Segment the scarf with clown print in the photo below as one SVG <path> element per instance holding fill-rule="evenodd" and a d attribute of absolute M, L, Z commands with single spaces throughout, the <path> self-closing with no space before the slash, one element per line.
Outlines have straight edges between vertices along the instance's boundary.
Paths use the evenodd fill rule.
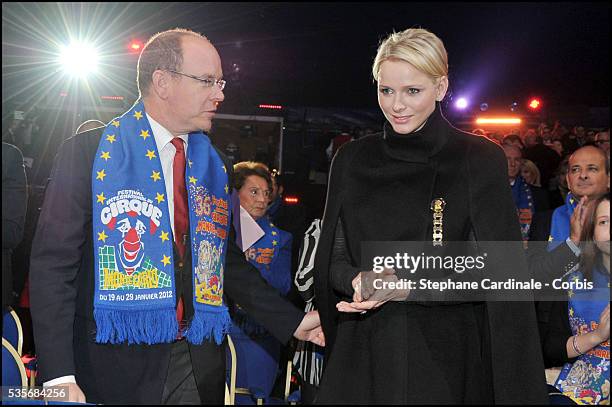
<path fill-rule="evenodd" d="M 138 101 L 130 110 L 107 126 L 100 141 L 92 169 L 93 233 L 95 264 L 94 316 L 97 326 L 96 343 L 151 344 L 173 342 L 179 330 L 175 308 L 176 299 L 173 240 L 164 179 L 159 154 L 142 101 Z M 227 170 L 207 136 L 200 131 L 188 134 L 187 163 L 185 177 L 188 198 L 191 247 L 194 315 L 183 335 L 191 343 L 200 344 L 205 340 L 214 339 L 217 344 L 221 343 L 231 324 L 227 308 L 223 303 L 223 271 L 230 225 L 230 203 Z"/>

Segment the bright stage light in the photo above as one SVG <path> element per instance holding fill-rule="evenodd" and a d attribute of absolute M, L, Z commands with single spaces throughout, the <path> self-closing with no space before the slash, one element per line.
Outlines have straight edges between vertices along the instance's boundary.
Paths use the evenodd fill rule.
<path fill-rule="evenodd" d="M 62 47 L 59 61 L 66 72 L 74 76 L 83 77 L 91 73 L 97 72 L 98 55 L 96 50 L 90 44 L 75 42 L 67 46 Z"/>
<path fill-rule="evenodd" d="M 522 120 L 520 118 L 504 117 L 494 117 L 490 118 L 477 118 L 476 123 L 477 124 L 481 125 L 492 124 L 504 125 L 517 124 L 521 124 Z"/>
<path fill-rule="evenodd" d="M 460 98 L 459 98 L 455 104 L 455 106 L 459 109 L 463 109 L 467 108 L 468 104 L 468 100 L 462 97 Z"/>

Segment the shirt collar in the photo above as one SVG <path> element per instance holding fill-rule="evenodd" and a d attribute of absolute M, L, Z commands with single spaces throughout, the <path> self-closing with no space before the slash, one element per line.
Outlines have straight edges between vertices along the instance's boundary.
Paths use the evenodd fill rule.
<path fill-rule="evenodd" d="M 155 140 L 158 152 L 161 152 L 166 145 L 171 142 L 174 137 L 168 130 L 159 123 L 153 119 L 150 115 L 146 114 L 147 118 L 149 121 L 153 134 L 154 140 Z M 178 135 L 184 142 L 186 151 L 188 144 L 188 134 Z"/>

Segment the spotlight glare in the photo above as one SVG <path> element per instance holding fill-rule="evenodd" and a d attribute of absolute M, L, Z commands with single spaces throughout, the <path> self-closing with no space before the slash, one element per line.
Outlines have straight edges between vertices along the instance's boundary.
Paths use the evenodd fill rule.
<path fill-rule="evenodd" d="M 531 100 L 529 104 L 529 107 L 534 110 L 538 109 L 541 105 L 541 101 L 539 99 L 535 98 Z"/>
<path fill-rule="evenodd" d="M 455 105 L 458 109 L 465 109 L 468 105 L 468 100 L 462 97 L 458 99 Z"/>
<path fill-rule="evenodd" d="M 61 51 L 59 61 L 65 71 L 73 76 L 84 77 L 90 73 L 94 73 L 97 72 L 98 55 L 96 50 L 91 45 L 83 43 L 72 43 L 68 46 L 64 46 Z"/>

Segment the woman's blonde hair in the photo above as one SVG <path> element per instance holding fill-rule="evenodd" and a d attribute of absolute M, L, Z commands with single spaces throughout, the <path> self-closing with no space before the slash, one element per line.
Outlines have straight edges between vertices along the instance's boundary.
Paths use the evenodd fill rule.
<path fill-rule="evenodd" d="M 379 47 L 373 64 L 372 71 L 375 82 L 379 80 L 379 74 L 382 63 L 388 60 L 397 60 L 406 62 L 412 65 L 420 71 L 428 75 L 434 80 L 448 75 L 448 58 L 446 50 L 442 41 L 436 35 L 425 29 L 417 28 L 411 28 L 397 33 L 393 33 L 382 42 Z"/>
<path fill-rule="evenodd" d="M 534 186 L 541 187 L 541 177 L 540 172 L 537 166 L 531 160 L 525 159 L 524 159 L 520 167 L 524 167 L 531 172 L 535 174 L 535 179 L 533 183 Z"/>

